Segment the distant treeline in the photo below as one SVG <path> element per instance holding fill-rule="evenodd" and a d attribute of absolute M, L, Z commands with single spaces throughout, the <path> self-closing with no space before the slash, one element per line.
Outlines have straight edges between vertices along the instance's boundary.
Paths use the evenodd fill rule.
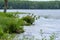
<path fill-rule="evenodd" d="M 12 1 L 14 2 L 10 1 L 8 3 L 8 9 L 60 9 L 60 1 L 47 1 L 43 2 L 33 1 L 35 2 L 29 1 Z M 0 9 L 3 9 L 4 7 L 4 2 L 2 1 L 0 1 Z"/>

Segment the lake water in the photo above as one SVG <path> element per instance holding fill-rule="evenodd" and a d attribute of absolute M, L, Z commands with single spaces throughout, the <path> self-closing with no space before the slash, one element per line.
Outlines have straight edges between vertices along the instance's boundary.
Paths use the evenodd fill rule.
<path fill-rule="evenodd" d="M 12 10 L 7 10 L 7 12 L 22 12 L 31 13 L 38 16 L 41 16 L 40 19 L 39 19 L 34 22 L 35 25 L 28 26 L 24 26 L 24 28 L 25 32 L 22 34 L 21 35 L 31 36 L 35 36 L 35 38 L 39 38 L 37 39 L 41 38 L 40 34 L 41 36 L 40 31 L 41 30 L 42 30 L 44 37 L 45 35 L 48 39 L 49 37 L 47 36 L 49 36 L 53 33 L 57 34 L 56 35 L 56 40 L 60 40 L 60 10 L 27 10 L 23 9 L 25 10 L 20 9 L 22 10 L 18 9 L 14 9 Z M 2 13 L 3 11 L 4 10 L 0 10 Z M 18 38 L 20 38 L 20 33 L 19 36 Z M 44 17 L 48 16 L 47 17 L 47 18 Z"/>

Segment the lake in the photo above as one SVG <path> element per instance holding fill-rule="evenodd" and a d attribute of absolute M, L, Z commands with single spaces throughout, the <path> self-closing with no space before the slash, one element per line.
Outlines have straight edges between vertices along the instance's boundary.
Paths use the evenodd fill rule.
<path fill-rule="evenodd" d="M 18 39 L 19 37 L 20 39 L 20 35 L 33 36 L 36 38 L 40 39 L 41 38 L 40 34 L 41 36 L 40 31 L 41 30 L 42 30 L 44 37 L 45 35 L 48 39 L 49 37 L 47 36 L 49 36 L 53 33 L 57 34 L 56 35 L 56 40 L 60 40 L 60 10 L 53 10 L 55 9 L 51 10 L 50 9 L 44 10 L 46 9 L 42 10 L 37 10 L 39 9 L 32 10 L 28 9 L 30 10 L 26 9 L 13 9 L 9 10 L 8 8 L 7 12 L 22 12 L 31 13 L 38 16 L 41 16 L 40 19 L 36 20 L 34 23 L 35 25 L 28 26 L 24 26 L 24 28 L 25 32 L 22 34 L 17 35 L 19 36 Z M 0 10 L 2 12 L 3 12 L 3 8 L 2 10 Z M 47 17 L 47 18 L 46 19 L 46 17 Z"/>

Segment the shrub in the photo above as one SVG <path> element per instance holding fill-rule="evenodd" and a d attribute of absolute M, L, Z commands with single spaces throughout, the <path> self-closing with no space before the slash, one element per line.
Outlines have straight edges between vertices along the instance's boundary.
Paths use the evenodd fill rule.
<path fill-rule="evenodd" d="M 12 39 L 7 37 L 10 37 L 9 34 L 13 35 L 11 34 L 16 33 L 23 33 L 24 31 L 23 27 L 22 27 L 24 24 L 25 23 L 24 20 L 19 19 L 19 16 L 18 18 L 17 14 L 12 13 L 14 14 L 10 13 L 12 14 L 8 13 L 6 13 L 0 12 L 0 40 L 8 40 Z"/>
<path fill-rule="evenodd" d="M 1 40 L 2 37 L 2 40 L 6 40 L 3 38 L 7 38 L 5 39 L 8 40 L 9 35 L 7 34 L 19 33 L 23 33 L 24 31 L 23 26 L 27 24 L 27 25 L 32 24 L 33 24 L 33 23 L 35 20 L 35 18 L 31 16 L 27 16 L 23 17 L 20 19 L 17 14 L 18 13 L 13 14 L 15 13 L 6 13 L 0 12 L 0 26 L 1 24 L 0 29 L 0 40 Z"/>
<path fill-rule="evenodd" d="M 0 16 L 3 17 L 7 17 L 14 18 L 18 18 L 18 16 L 19 18 L 18 13 L 12 13 L 14 12 L 9 13 L 11 12 L 6 13 L 0 12 Z"/>
<path fill-rule="evenodd" d="M 4 14 L 8 17 L 15 17 L 12 12 L 12 14 L 10 13 L 9 13 Z"/>
<path fill-rule="evenodd" d="M 19 27 L 22 25 L 24 25 L 23 22 L 24 24 L 23 20 L 20 20 L 19 22 L 19 18 L 14 15 L 16 14 L 12 15 L 14 14 L 7 14 L 9 13 L 3 14 L 5 13 L 0 13 L 1 14 L 0 19 L 0 25 L 2 25 L 3 29 L 4 32 L 7 33 L 18 33 L 19 30 L 19 33 L 24 32 L 23 27 Z M 16 18 L 15 19 L 15 17 L 16 17 Z M 20 22 L 21 22 L 21 23 L 20 24 Z"/>
<path fill-rule="evenodd" d="M 4 33 L 3 36 L 1 36 L 0 40 L 13 40 L 13 39 L 15 36 L 15 34 L 11 34 L 11 35 L 7 33 Z"/>
<path fill-rule="evenodd" d="M 23 20 L 30 24 L 33 24 L 34 20 L 35 21 L 34 17 L 30 16 L 26 16 L 22 18 Z"/>
<path fill-rule="evenodd" d="M 2 35 L 3 37 L 3 29 L 1 25 L 0 28 L 0 39 L 1 37 Z"/>
<path fill-rule="evenodd" d="M 20 29 L 21 30 L 23 31 L 23 27 L 21 27 L 19 26 L 23 24 L 18 24 L 18 19 L 13 18 L 9 18 L 9 19 L 6 24 L 6 28 L 5 26 L 4 30 L 5 28 L 5 32 L 14 33 L 21 33 Z M 19 32 L 17 32 L 18 29 Z"/>
<path fill-rule="evenodd" d="M 23 26 L 27 23 L 23 20 L 21 19 L 20 19 L 18 21 L 18 25 Z"/>

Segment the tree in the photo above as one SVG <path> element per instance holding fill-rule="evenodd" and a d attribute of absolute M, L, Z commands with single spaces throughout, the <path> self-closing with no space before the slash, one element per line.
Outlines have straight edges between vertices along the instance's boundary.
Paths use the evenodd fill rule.
<path fill-rule="evenodd" d="M 7 8 L 8 0 L 4 0 L 4 13 L 6 13 Z M 27 0 L 19 0 L 22 1 L 29 1 Z M 16 1 L 18 0 L 14 0 Z"/>
<path fill-rule="evenodd" d="M 6 13 L 7 7 L 8 0 L 4 0 L 4 13 Z"/>

